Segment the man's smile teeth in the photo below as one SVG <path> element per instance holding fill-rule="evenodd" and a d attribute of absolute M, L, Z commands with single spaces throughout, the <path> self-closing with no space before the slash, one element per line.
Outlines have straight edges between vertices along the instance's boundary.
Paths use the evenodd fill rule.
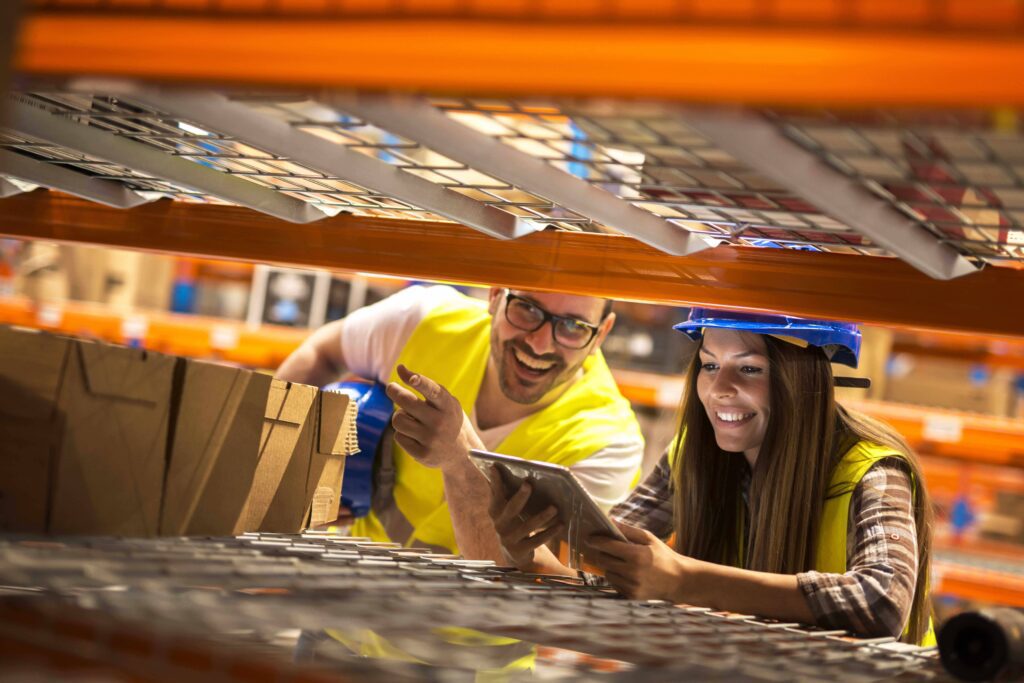
<path fill-rule="evenodd" d="M 536 360 L 522 353 L 517 349 L 513 349 L 516 360 L 530 369 L 539 372 L 551 369 L 556 363 Z"/>
<path fill-rule="evenodd" d="M 745 420 L 754 416 L 757 413 L 737 413 L 733 412 L 725 413 L 716 411 L 716 415 L 718 419 L 727 422 L 737 422 Z"/>

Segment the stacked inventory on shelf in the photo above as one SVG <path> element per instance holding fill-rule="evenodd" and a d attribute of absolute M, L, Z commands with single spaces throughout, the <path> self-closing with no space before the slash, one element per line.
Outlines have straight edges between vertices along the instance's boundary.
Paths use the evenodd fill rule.
<path fill-rule="evenodd" d="M 22 628 L 2 628 L 9 639 L 37 637 L 32 648 L 45 661 L 60 659 L 71 640 L 90 645 L 91 659 L 117 671 L 119 658 L 128 650 L 135 673 L 155 672 L 160 667 L 209 674 L 231 670 L 245 660 L 251 674 L 291 671 L 281 678 L 300 677 L 300 672 L 365 675 L 392 680 L 462 680 L 472 672 L 543 673 L 561 677 L 601 674 L 611 680 L 679 680 L 810 681 L 943 680 L 934 650 L 895 645 L 890 638 L 855 640 L 840 631 L 825 631 L 654 601 L 619 600 L 613 590 L 570 579 L 529 575 L 481 561 L 318 532 L 297 535 L 251 533 L 239 537 L 159 539 L 9 537 L 0 539 L 0 611 Z M 39 643 L 47 629 L 67 637 Z"/>

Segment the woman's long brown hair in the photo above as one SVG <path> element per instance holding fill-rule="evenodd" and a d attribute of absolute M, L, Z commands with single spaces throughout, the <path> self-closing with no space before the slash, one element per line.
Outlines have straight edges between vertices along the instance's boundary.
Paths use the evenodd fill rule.
<path fill-rule="evenodd" d="M 914 479 L 914 508 L 918 549 L 918 572 L 909 624 L 908 641 L 917 643 L 926 631 L 931 611 L 927 587 L 931 558 L 932 510 L 917 458 L 904 439 L 886 424 L 844 408 L 835 402 L 831 365 L 819 347 L 803 348 L 765 336 L 769 366 L 770 421 L 753 470 L 749 492 L 750 528 L 745 530 L 741 480 L 746 465 L 743 454 L 723 451 L 717 445 L 712 425 L 695 391 L 701 363 L 697 352 L 689 365 L 678 433 L 686 436 L 675 441 L 673 478 L 676 551 L 698 559 L 773 573 L 793 574 L 814 569 L 820 520 L 826 498 L 838 492 L 828 490 L 832 473 L 843 454 L 861 440 L 885 446 L 903 454 Z"/>

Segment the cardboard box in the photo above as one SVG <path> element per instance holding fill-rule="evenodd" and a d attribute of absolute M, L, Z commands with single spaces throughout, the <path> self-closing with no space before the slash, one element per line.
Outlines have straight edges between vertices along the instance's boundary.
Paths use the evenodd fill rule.
<path fill-rule="evenodd" d="M 155 536 L 158 530 L 177 359 L 171 356 L 101 343 L 78 341 L 73 345 L 66 364 L 58 404 L 66 424 L 58 452 L 50 518 L 49 531 L 56 534 L 103 534 L 137 536 Z"/>
<path fill-rule="evenodd" d="M 896 372 L 888 376 L 883 400 L 967 411 L 1006 417 L 1012 402 L 1013 384 L 1013 372 L 1007 368 L 992 368 L 986 377 L 975 377 L 975 364 L 965 361 L 917 356 L 912 357 L 900 353 L 891 363 Z"/>
<path fill-rule="evenodd" d="M 356 430 L 356 405 L 345 395 L 332 392 L 320 392 L 320 404 L 318 438 L 318 446 L 312 454 L 306 495 L 310 500 L 310 518 L 308 526 L 315 527 L 336 520 L 340 501 L 346 457 L 359 451 Z"/>
<path fill-rule="evenodd" d="M 345 395 L 320 393 L 314 387 L 280 381 L 252 371 L 186 360 L 181 395 L 171 450 L 160 530 L 162 535 L 215 535 L 259 531 L 295 532 L 303 528 L 316 492 L 332 497 L 335 514 L 340 494 L 345 455 L 354 451 L 355 407 Z"/>
<path fill-rule="evenodd" d="M 160 535 L 218 535 L 241 532 L 238 524 L 245 506 L 258 460 L 260 437 L 271 377 L 242 369 L 196 361 L 186 361 L 171 445 L 160 527 Z"/>
<path fill-rule="evenodd" d="M 62 377 L 67 356 L 74 343 L 71 339 L 16 328 L 0 327 L 0 532 L 42 533 L 46 531 L 54 462 L 64 428 L 64 416 L 57 406 Z"/>
<path fill-rule="evenodd" d="M 355 406 L 344 394 L 322 394 L 314 387 L 283 382 L 249 370 L 10 328 L 0 328 L 0 530 L 37 533 L 130 535 L 225 535 L 257 530 L 297 532 L 307 524 L 314 499 L 319 500 L 313 523 L 333 520 L 340 496 L 345 455 L 356 451 Z"/>
<path fill-rule="evenodd" d="M 319 392 L 311 387 L 274 380 L 268 401 L 262 435 L 259 464 L 246 508 L 245 530 L 292 533 L 307 526 L 309 511 L 319 490 L 321 499 L 313 524 L 322 524 L 326 499 L 332 499 L 335 519 L 340 498 L 345 454 L 352 452 L 352 437 L 355 431 L 355 407 L 345 395 Z"/>

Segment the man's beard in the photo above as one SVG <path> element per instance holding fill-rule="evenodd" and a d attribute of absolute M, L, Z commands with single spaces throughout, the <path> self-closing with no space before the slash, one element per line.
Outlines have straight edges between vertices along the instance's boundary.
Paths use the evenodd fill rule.
<path fill-rule="evenodd" d="M 536 403 L 555 387 L 561 384 L 574 375 L 582 363 L 567 370 L 564 358 L 554 353 L 538 356 L 530 351 L 527 345 L 511 340 L 503 342 L 497 363 L 499 386 L 505 397 L 514 402 L 525 405 Z M 538 376 L 536 384 L 524 385 L 524 380 L 510 364 L 519 364 L 514 355 L 516 350 L 526 357 L 542 362 L 552 362 L 553 366 L 542 375 Z"/>

